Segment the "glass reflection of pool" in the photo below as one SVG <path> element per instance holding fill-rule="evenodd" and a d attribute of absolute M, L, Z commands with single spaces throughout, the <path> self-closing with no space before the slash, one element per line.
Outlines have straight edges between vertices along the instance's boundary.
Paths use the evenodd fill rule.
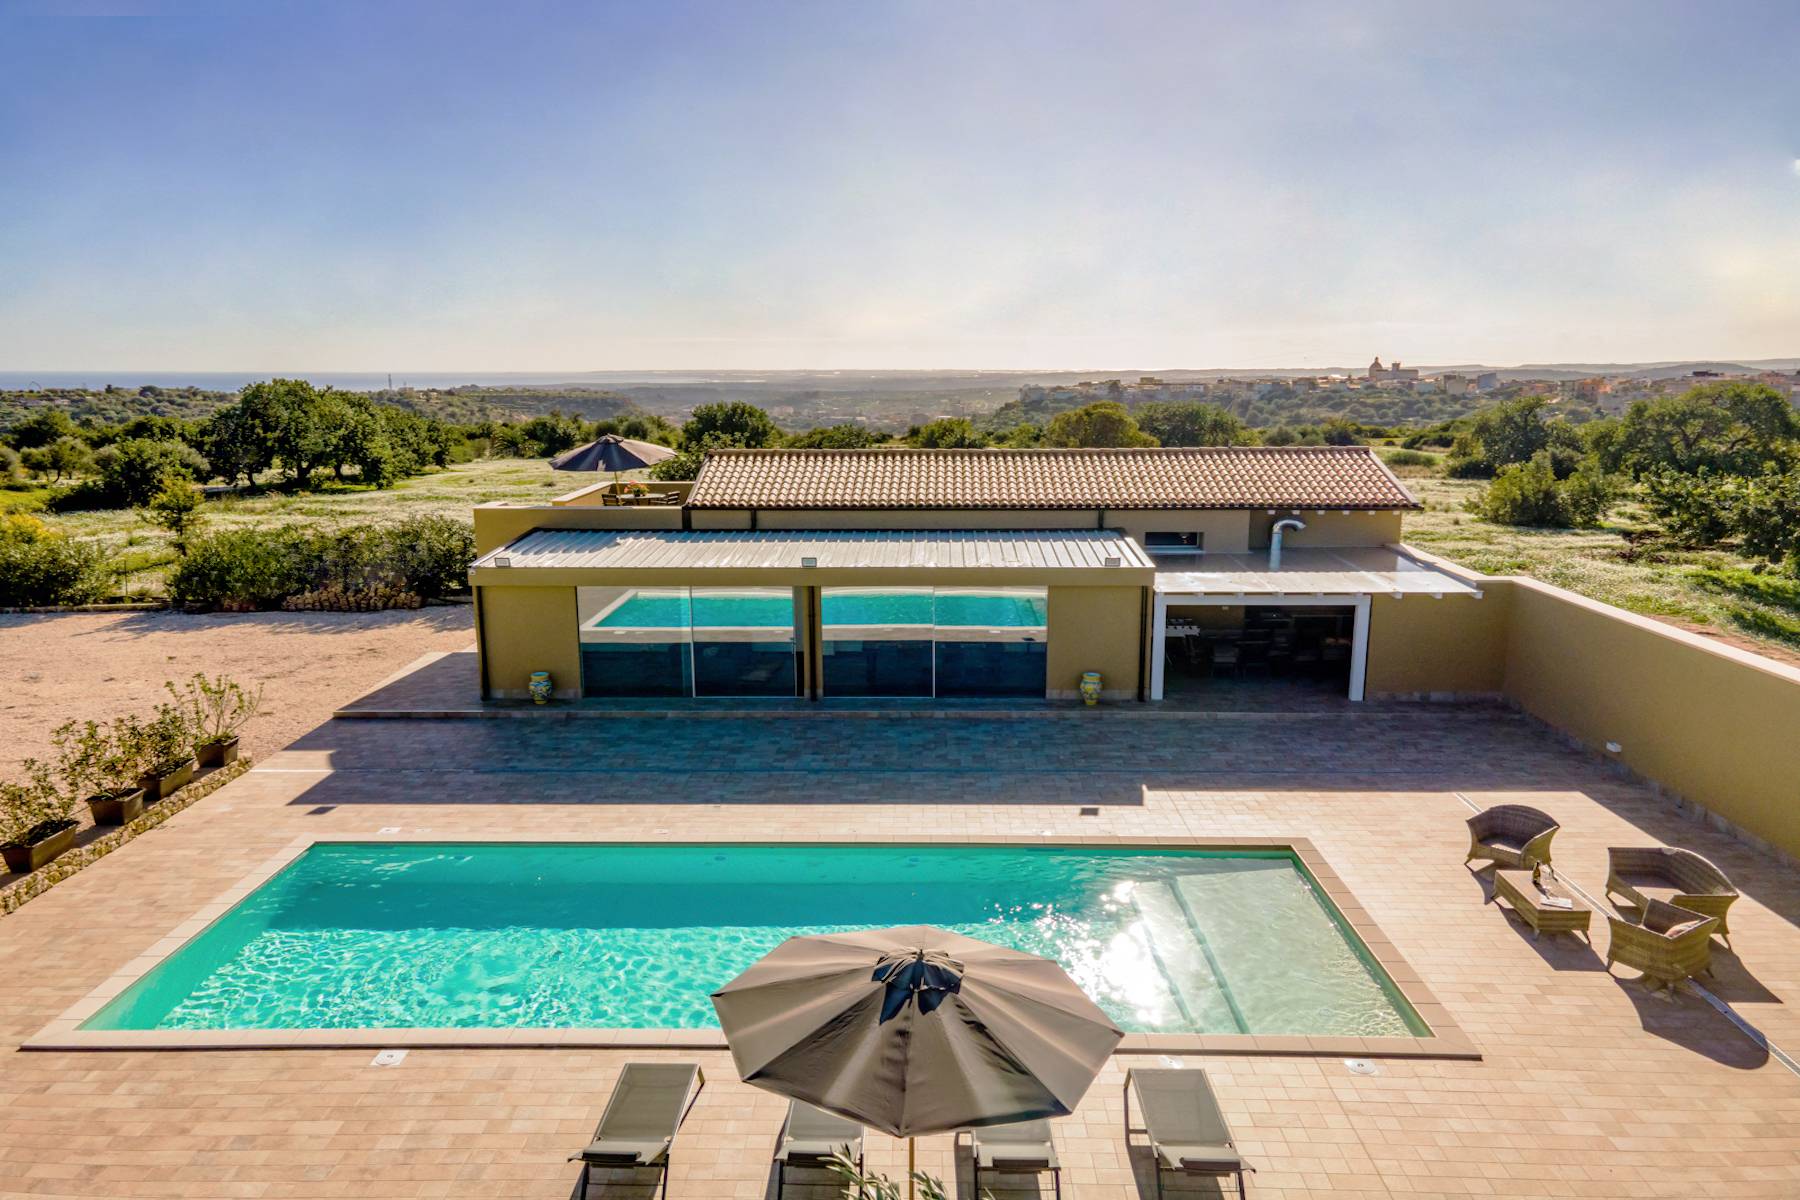
<path fill-rule="evenodd" d="M 868 592 L 826 588 L 821 606 L 824 626 L 932 625 L 961 627 L 1036 628 L 1046 624 L 1046 602 L 1042 593 L 939 593 L 935 598 L 928 592 Z M 709 592 L 691 598 L 691 625 L 701 627 L 745 628 L 790 626 L 794 617 L 791 599 L 786 594 Z M 690 623 L 690 598 L 671 592 L 634 592 L 592 623 L 595 628 L 687 628 Z"/>
<path fill-rule="evenodd" d="M 1055 958 L 1127 1031 L 1402 1036 L 1429 1033 L 1289 851 L 1121 851 L 1086 847 L 479 844 L 326 844 L 315 846 L 88 1020 L 89 1029 L 253 1029 L 394 1027 L 705 1028 L 716 1025 L 707 995 L 787 936 L 857 927 L 929 923 Z"/>

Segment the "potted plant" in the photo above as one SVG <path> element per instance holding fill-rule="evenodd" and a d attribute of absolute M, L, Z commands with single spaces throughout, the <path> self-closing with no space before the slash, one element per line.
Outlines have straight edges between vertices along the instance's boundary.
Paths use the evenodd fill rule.
<path fill-rule="evenodd" d="M 144 792 L 137 782 L 139 755 L 134 743 L 109 734 L 93 721 L 78 724 L 72 720 L 55 730 L 52 736 L 58 755 L 58 768 L 71 798 L 85 798 L 96 825 L 124 825 L 142 813 Z"/>
<path fill-rule="evenodd" d="M 71 815 L 74 796 L 55 787 L 46 768 L 35 760 L 26 760 L 22 765 L 26 782 L 0 782 L 0 855 L 9 871 L 26 874 L 50 862 L 74 846 L 78 825 Z"/>
<path fill-rule="evenodd" d="M 192 751 L 193 735 L 186 715 L 173 704 L 159 704 L 152 720 L 141 723 L 143 773 L 139 781 L 144 790 L 146 803 L 152 803 L 168 797 L 192 779 L 196 764 Z"/>
<path fill-rule="evenodd" d="M 252 693 L 224 674 L 210 680 L 202 673 L 197 673 L 179 690 L 172 681 L 164 684 L 185 714 L 192 730 L 199 764 L 204 767 L 222 767 L 237 760 L 239 753 L 239 731 L 259 712 L 262 695 L 261 684 Z"/>

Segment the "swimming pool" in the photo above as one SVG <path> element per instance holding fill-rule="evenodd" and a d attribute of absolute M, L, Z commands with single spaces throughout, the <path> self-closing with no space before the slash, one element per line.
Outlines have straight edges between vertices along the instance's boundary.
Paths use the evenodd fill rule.
<path fill-rule="evenodd" d="M 1047 602 L 1042 594 L 994 592 L 943 592 L 934 597 L 930 591 L 885 592 L 823 588 L 821 615 L 824 626 L 922 626 L 1032 628 L 1046 625 Z M 793 621 L 793 605 L 789 594 L 735 593 L 711 590 L 690 597 L 672 592 L 633 592 L 593 622 L 593 628 L 737 628 L 790 627 Z"/>
<path fill-rule="evenodd" d="M 1146 850 L 1067 846 L 749 845 L 434 843 L 321 843 L 314 846 L 85 1021 L 84 1030 L 189 1030 L 411 1028 L 717 1028 L 708 994 L 789 935 L 924 922 L 1053 958 L 1126 1030 L 1141 1032 L 1421 1037 L 1431 1033 L 1289 850 Z"/>

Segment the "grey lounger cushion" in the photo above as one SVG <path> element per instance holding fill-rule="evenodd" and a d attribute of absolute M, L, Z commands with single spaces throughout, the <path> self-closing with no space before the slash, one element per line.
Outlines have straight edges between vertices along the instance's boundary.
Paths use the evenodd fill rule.
<path fill-rule="evenodd" d="M 625 1066 L 588 1147 L 575 1157 L 598 1166 L 648 1166 L 660 1162 L 666 1155 L 684 1114 L 700 1070 L 696 1064 L 630 1063 Z"/>
<path fill-rule="evenodd" d="M 982 1170 L 1000 1172 L 1057 1170 L 1060 1165 L 1056 1155 L 1049 1120 L 1040 1119 L 971 1130 L 976 1160 Z"/>
<path fill-rule="evenodd" d="M 1230 1172 L 1240 1169 L 1244 1164 L 1204 1070 L 1192 1069 L 1133 1070 L 1132 1079 L 1138 1093 L 1144 1126 L 1162 1164 L 1170 1169 L 1200 1172 Z"/>

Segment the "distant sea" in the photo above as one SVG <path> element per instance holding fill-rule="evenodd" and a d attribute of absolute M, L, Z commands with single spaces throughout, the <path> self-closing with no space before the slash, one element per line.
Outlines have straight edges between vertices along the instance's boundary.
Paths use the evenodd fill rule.
<path fill-rule="evenodd" d="M 389 376 L 385 373 L 285 371 L 265 372 L 184 372 L 156 371 L 32 372 L 0 371 L 0 390 L 42 388 L 101 389 L 109 385 L 133 389 L 148 384 L 172 389 L 190 386 L 210 391 L 232 392 L 250 383 L 275 377 L 304 378 L 317 385 L 346 390 L 366 391 L 386 388 Z M 467 385 L 543 385 L 587 382 L 599 386 L 593 378 L 581 372 L 561 373 L 516 372 L 457 374 L 433 373 L 396 374 L 391 377 L 395 387 L 446 388 Z"/>

